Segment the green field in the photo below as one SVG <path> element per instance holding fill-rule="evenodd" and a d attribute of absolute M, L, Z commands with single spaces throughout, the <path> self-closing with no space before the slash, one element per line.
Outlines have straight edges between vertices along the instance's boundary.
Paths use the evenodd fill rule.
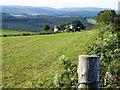
<path fill-rule="evenodd" d="M 5 35 L 16 35 L 26 33 L 33 33 L 31 32 L 20 31 L 10 30 L 0 30 L 0 36 Z"/>
<path fill-rule="evenodd" d="M 93 31 L 86 31 L 71 33 L 64 33 L 47 35 L 43 35 L 27 36 L 6 37 L 1 37 L 0 38 L 2 38 L 2 53 L 3 57 L 2 64 L 2 73 L 3 87 L 12 88 L 18 88 L 23 87 L 21 88 L 27 87 L 31 88 L 32 87 L 44 87 L 48 86 L 49 88 L 49 84 L 54 81 L 54 76 L 56 75 L 57 71 L 60 72 L 59 65 L 58 66 L 59 61 L 58 59 L 63 55 L 64 55 L 69 58 L 70 58 L 71 61 L 77 64 L 78 62 L 78 55 L 83 54 L 85 53 L 86 49 L 86 47 L 93 43 L 95 43 L 97 35 L 97 31 L 95 30 L 91 30 Z"/>
<path fill-rule="evenodd" d="M 88 22 L 92 24 L 96 24 L 96 20 L 94 19 L 87 19 Z"/>
<path fill-rule="evenodd" d="M 0 30 L 0 33 L 3 34 L 17 34 L 26 33 L 24 31 L 20 31 L 8 30 Z"/>

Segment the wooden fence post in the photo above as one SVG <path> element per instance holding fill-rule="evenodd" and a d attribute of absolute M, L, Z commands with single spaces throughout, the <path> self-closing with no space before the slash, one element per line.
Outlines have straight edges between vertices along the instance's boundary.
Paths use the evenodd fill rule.
<path fill-rule="evenodd" d="M 94 55 L 79 55 L 79 61 L 77 73 L 78 73 L 78 89 L 81 88 L 86 88 L 88 90 L 92 88 L 94 88 L 98 90 L 99 88 L 99 69 L 100 71 L 99 62 L 99 57 Z"/>

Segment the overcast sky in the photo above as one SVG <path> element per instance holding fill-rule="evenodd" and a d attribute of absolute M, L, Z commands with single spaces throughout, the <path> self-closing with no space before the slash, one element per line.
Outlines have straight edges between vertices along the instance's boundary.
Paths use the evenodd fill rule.
<path fill-rule="evenodd" d="M 107 8 L 116 9 L 117 11 L 118 7 L 118 1 L 120 1 L 120 0 L 0 0 L 0 5 L 15 5 L 30 6 L 37 6 L 35 7 L 40 6 L 45 6 L 57 8 L 68 7 L 98 7 Z"/>

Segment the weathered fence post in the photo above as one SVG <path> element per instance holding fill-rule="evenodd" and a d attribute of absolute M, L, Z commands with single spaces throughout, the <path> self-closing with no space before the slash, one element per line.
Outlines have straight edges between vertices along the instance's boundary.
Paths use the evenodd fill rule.
<path fill-rule="evenodd" d="M 92 88 L 94 88 L 98 90 L 99 88 L 99 69 L 100 71 L 99 64 L 99 57 L 98 57 L 94 55 L 80 55 L 79 57 L 78 72 L 77 70 L 78 74 L 78 88 L 86 88 L 88 90 Z"/>

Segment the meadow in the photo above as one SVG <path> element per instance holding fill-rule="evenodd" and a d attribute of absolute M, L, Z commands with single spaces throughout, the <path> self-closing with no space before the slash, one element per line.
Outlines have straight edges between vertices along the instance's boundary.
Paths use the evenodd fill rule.
<path fill-rule="evenodd" d="M 94 19 L 88 18 L 90 19 L 87 19 L 88 22 L 92 24 L 96 24 L 96 20 Z"/>
<path fill-rule="evenodd" d="M 96 42 L 97 32 L 97 30 L 88 30 L 86 31 L 70 33 L 63 33 L 46 35 L 42 35 L 26 36 L 6 37 L 0 37 L 2 40 L 2 83 L 2 87 L 11 88 L 28 88 L 43 87 L 41 88 L 47 87 L 49 88 L 50 87 L 50 83 L 52 83 L 57 72 L 58 74 L 61 70 L 59 67 L 59 58 L 63 55 L 64 55 L 69 58 L 72 62 L 77 64 L 78 62 L 78 55 L 80 55 L 85 54 L 86 50 L 86 47 Z"/>
<path fill-rule="evenodd" d="M 20 31 L 12 30 L 0 30 L 0 38 L 2 36 L 6 37 L 4 36 L 16 36 L 26 34 L 33 34 L 33 32 Z"/>

